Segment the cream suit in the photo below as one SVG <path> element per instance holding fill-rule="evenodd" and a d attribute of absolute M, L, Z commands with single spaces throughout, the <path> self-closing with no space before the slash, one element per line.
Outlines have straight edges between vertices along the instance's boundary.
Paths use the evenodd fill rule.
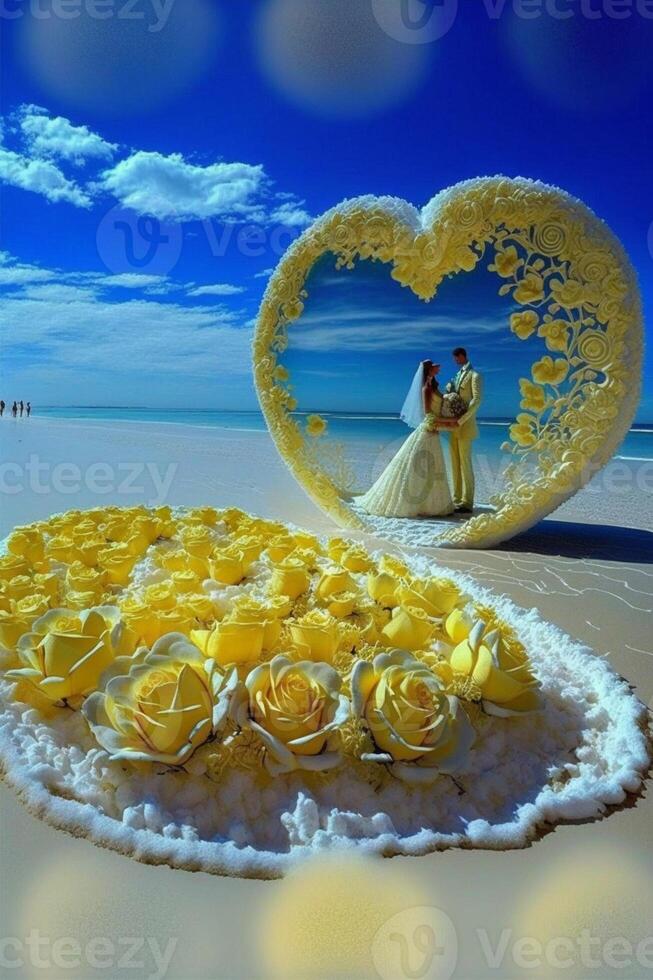
<path fill-rule="evenodd" d="M 450 431 L 450 449 L 452 468 L 454 505 L 458 508 L 472 509 L 474 504 L 475 483 L 472 459 L 472 443 L 479 435 L 476 416 L 481 404 L 483 389 L 481 376 L 468 361 L 449 384 L 446 390 L 458 392 L 467 407 L 465 414 L 460 418 L 458 426 Z"/>

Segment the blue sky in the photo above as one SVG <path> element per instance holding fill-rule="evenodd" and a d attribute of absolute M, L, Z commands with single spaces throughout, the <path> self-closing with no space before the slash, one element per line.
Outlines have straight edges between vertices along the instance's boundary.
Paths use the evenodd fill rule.
<path fill-rule="evenodd" d="M 648 320 L 653 309 L 651 138 L 653 4 L 638 0 L 560 0 L 425 4 L 418 0 L 260 0 L 244 4 L 199 0 L 6 0 L 2 3 L 2 78 L 0 328 L 0 391 L 6 400 L 23 397 L 39 404 L 103 404 L 206 408 L 256 408 L 248 364 L 252 325 L 267 277 L 291 239 L 314 217 L 343 198 L 368 193 L 399 195 L 421 206 L 443 187 L 469 177 L 498 173 L 540 178 L 578 195 L 620 235 L 639 273 Z M 495 415 L 509 409 L 525 348 L 518 349 L 501 326 L 506 310 L 479 273 L 473 284 L 451 280 L 427 308 L 376 270 L 361 267 L 342 284 L 313 282 L 305 341 L 296 354 L 301 402 L 309 407 L 396 411 L 417 357 L 442 356 L 449 374 L 448 350 L 463 332 L 478 365 L 486 372 Z M 347 325 L 383 323 L 386 344 L 371 351 Z M 640 421 L 653 419 L 652 370 L 649 358 Z M 340 324 L 341 344 L 334 356 L 323 332 Z M 397 19 L 402 7 L 413 21 Z"/>

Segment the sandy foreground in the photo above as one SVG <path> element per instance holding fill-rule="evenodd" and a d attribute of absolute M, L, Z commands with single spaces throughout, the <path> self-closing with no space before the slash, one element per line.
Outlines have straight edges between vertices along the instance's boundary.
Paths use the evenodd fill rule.
<path fill-rule="evenodd" d="M 653 809 L 649 795 L 594 825 L 560 827 L 526 850 L 509 852 L 451 851 L 420 858 L 383 861 L 372 878 L 350 863 L 338 872 L 315 871 L 315 886 L 297 902 L 292 883 L 231 880 L 146 866 L 57 832 L 26 812 L 8 788 L 1 784 L 0 970 L 8 976 L 226 978 L 270 976 L 280 955 L 286 976 L 347 976 L 483 978 L 653 976 Z M 160 424 L 35 420 L 0 422 L 0 538 L 14 527 L 66 509 L 115 504 L 234 505 L 325 533 L 335 530 L 290 477 L 266 434 Z M 653 707 L 653 657 L 651 642 L 653 570 L 649 527 L 653 526 L 653 491 L 648 474 L 633 471 L 626 493 L 609 486 L 582 492 L 548 521 L 498 552 L 434 551 L 434 561 L 466 572 L 525 607 L 537 606 L 541 614 L 593 648 L 631 682 L 641 700 Z M 392 914 L 398 959 L 374 966 L 375 935 Z M 440 943 L 425 944 L 423 924 L 432 923 Z M 351 905 L 340 915 L 333 893 Z M 53 946 L 57 937 L 78 944 Z"/>

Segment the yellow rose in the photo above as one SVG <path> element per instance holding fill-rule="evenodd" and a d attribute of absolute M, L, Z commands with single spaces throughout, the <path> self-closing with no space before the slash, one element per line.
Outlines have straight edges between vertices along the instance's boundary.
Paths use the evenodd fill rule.
<path fill-rule="evenodd" d="M 332 662 L 341 642 L 341 636 L 338 622 L 329 613 L 318 610 L 313 610 L 299 619 L 290 622 L 290 631 L 293 643 L 302 656 L 313 661 Z"/>
<path fill-rule="evenodd" d="M 229 713 L 230 703 L 238 682 L 235 672 L 225 676 L 181 635 L 172 634 L 159 639 L 149 652 L 145 649 L 139 650 L 133 658 L 120 658 L 102 679 L 102 688 L 85 701 L 82 711 L 98 743 L 109 753 L 112 760 L 122 759 L 137 762 L 156 762 L 180 767 L 213 735 L 222 735 Z"/>
<path fill-rule="evenodd" d="M 270 582 L 270 591 L 272 595 L 285 595 L 293 599 L 297 598 L 309 589 L 310 583 L 310 576 L 304 564 L 299 559 L 288 557 L 274 566 Z"/>
<path fill-rule="evenodd" d="M 470 679 L 481 691 L 483 708 L 489 714 L 504 717 L 537 711 L 542 708 L 542 699 L 538 683 L 532 673 L 527 659 L 514 656 L 503 641 L 499 632 L 494 631 L 485 635 L 485 623 L 477 622 L 468 637 L 455 647 L 449 658 L 452 671 Z"/>
<path fill-rule="evenodd" d="M 119 609 L 109 606 L 102 606 L 78 612 L 66 609 L 51 610 L 34 622 L 31 632 L 24 634 L 18 642 L 17 652 L 23 668 L 7 672 L 7 680 L 28 681 L 53 702 L 85 695 L 96 688 L 100 675 L 115 658 L 122 631 Z"/>
<path fill-rule="evenodd" d="M 552 357 L 546 355 L 532 366 L 532 374 L 534 381 L 540 384 L 548 384 L 556 386 L 562 383 L 566 377 L 570 366 L 565 358 L 559 358 L 554 361 Z"/>
<path fill-rule="evenodd" d="M 209 527 L 202 525 L 184 527 L 179 535 L 186 551 L 195 557 L 202 558 L 208 558 L 211 554 L 216 543 L 216 537 Z"/>
<path fill-rule="evenodd" d="M 13 604 L 13 609 L 7 610 L 0 610 L 0 646 L 8 650 L 13 650 L 23 634 L 28 633 L 34 622 L 48 611 L 48 602 L 46 598 L 39 595 L 24 597 Z"/>
<path fill-rule="evenodd" d="M 356 584 L 350 573 L 346 570 L 336 568 L 324 572 L 319 579 L 315 592 L 318 599 L 325 601 L 332 595 L 348 591 L 352 591 L 356 589 Z"/>
<path fill-rule="evenodd" d="M 343 553 L 340 559 L 341 565 L 348 570 L 355 573 L 371 571 L 375 569 L 375 564 L 368 554 L 365 549 L 359 546 L 352 546 Z"/>
<path fill-rule="evenodd" d="M 32 580 L 28 575 L 17 575 L 5 584 L 4 591 L 9 598 L 16 600 L 23 598 L 33 592 L 34 588 Z"/>
<path fill-rule="evenodd" d="M 28 527 L 16 528 L 7 540 L 7 549 L 11 554 L 24 559 L 32 566 L 38 564 L 43 561 L 45 554 L 45 543 L 42 533 L 36 530 L 32 527 Z"/>
<path fill-rule="evenodd" d="M 468 637 L 475 624 L 477 621 L 469 611 L 465 609 L 454 609 L 449 615 L 445 622 L 445 631 L 454 644 L 458 644 Z"/>
<path fill-rule="evenodd" d="M 188 569 L 184 570 L 173 572 L 171 579 L 172 581 L 172 588 L 175 592 L 183 595 L 197 592 L 200 584 L 198 578 L 193 571 Z"/>
<path fill-rule="evenodd" d="M 212 600 L 208 595 L 202 593 L 184 594 L 183 604 L 188 613 L 197 620 L 203 623 L 211 623 L 220 618 L 217 610 Z"/>
<path fill-rule="evenodd" d="M 55 601 L 59 598 L 61 590 L 61 581 L 58 576 L 53 573 L 48 573 L 44 572 L 35 574 L 33 580 L 34 585 L 37 590 L 47 596 L 51 603 Z"/>
<path fill-rule="evenodd" d="M 400 606 L 395 609 L 392 619 L 382 630 L 383 635 L 389 643 L 407 651 L 416 651 L 428 646 L 434 635 L 436 627 L 434 622 L 423 609 L 409 606 L 405 607 Z"/>
<path fill-rule="evenodd" d="M 69 563 L 73 561 L 76 552 L 76 548 L 71 538 L 61 535 L 52 537 L 46 542 L 45 551 L 47 557 L 55 561 Z M 2 575 L 2 571 L 0 567 L 0 578 Z"/>
<path fill-rule="evenodd" d="M 269 543 L 266 549 L 266 553 L 271 562 L 276 563 L 280 562 L 290 555 L 296 546 L 294 539 L 289 535 L 276 535 Z"/>
<path fill-rule="evenodd" d="M 175 591 L 171 582 L 167 581 L 153 584 L 145 588 L 143 593 L 146 603 L 153 608 L 157 610 L 171 610 L 175 608 L 177 604 L 177 597 Z"/>
<path fill-rule="evenodd" d="M 227 619 L 219 623 L 211 630 L 191 630 L 191 639 L 205 655 L 221 666 L 252 663 L 260 660 L 262 656 L 266 623 L 258 621 L 238 621 Z"/>
<path fill-rule="evenodd" d="M 29 562 L 24 558 L 20 556 L 12 554 L 0 555 L 0 582 L 8 582 L 18 576 L 24 576 L 28 574 L 30 570 Z"/>
<path fill-rule="evenodd" d="M 420 579 L 416 578 L 401 587 L 399 593 L 401 605 L 422 609 L 430 616 L 437 618 L 449 615 L 461 600 L 460 590 L 451 582 L 435 578 Z"/>
<path fill-rule="evenodd" d="M 123 620 L 127 629 L 133 636 L 133 647 L 143 644 L 149 647 L 161 636 L 161 628 L 157 612 L 145 601 L 134 596 L 128 596 L 120 602 Z"/>
<path fill-rule="evenodd" d="M 325 663 L 302 662 L 296 663 L 284 656 L 276 656 L 271 662 L 260 666 L 250 672 L 243 687 L 235 692 L 232 711 L 234 719 L 241 728 L 250 729 L 260 737 L 266 748 L 264 764 L 272 776 L 297 770 L 322 771 L 338 766 L 343 758 L 337 747 L 337 730 L 349 718 L 350 702 L 340 691 L 342 682 L 339 674 Z"/>
<path fill-rule="evenodd" d="M 401 651 L 377 655 L 372 662 L 358 661 L 352 671 L 352 708 L 354 717 L 359 718 L 369 729 L 376 751 L 362 755 L 362 760 L 390 765 L 393 774 L 408 782 L 431 782 L 442 773 L 452 774 L 464 766 L 475 739 L 475 732 L 457 698 L 445 695 L 440 679 L 429 667 Z"/>
<path fill-rule="evenodd" d="M 265 546 L 264 541 L 258 535 L 252 534 L 245 534 L 239 536 L 234 540 L 233 547 L 242 553 L 245 561 L 250 564 L 258 560 Z"/>
<path fill-rule="evenodd" d="M 245 578 L 251 562 L 245 558 L 242 552 L 232 547 L 229 547 L 221 551 L 216 549 L 209 560 L 209 569 L 211 578 L 223 584 L 230 585 L 235 585 L 239 583 Z"/>
<path fill-rule="evenodd" d="M 169 633 L 181 633 L 187 636 L 189 635 L 194 626 L 194 619 L 184 605 L 179 605 L 173 609 L 157 611 L 157 616 L 159 627 L 159 637 Z"/>
<path fill-rule="evenodd" d="M 142 557 L 151 543 L 147 534 L 143 531 L 139 531 L 131 534 L 125 539 L 124 543 L 129 553 L 137 559 Z"/>
<path fill-rule="evenodd" d="M 310 551 L 317 555 L 323 554 L 323 550 L 318 538 L 314 535 L 307 532 L 294 532 L 293 537 L 296 547 L 301 550 Z"/>
<path fill-rule="evenodd" d="M 185 514 L 185 520 L 201 525 L 205 525 L 213 528 L 218 522 L 220 518 L 219 512 L 216 508 L 208 506 L 190 508 Z"/>
<path fill-rule="evenodd" d="M 327 606 L 327 611 L 333 616 L 338 619 L 343 619 L 352 615 L 356 609 L 361 597 L 357 592 L 341 592 L 330 596 Z"/>
<path fill-rule="evenodd" d="M 66 608 L 79 612 L 98 605 L 111 604 L 111 598 L 107 593 L 90 591 L 73 591 L 65 592 L 65 600 Z"/>
<path fill-rule="evenodd" d="M 88 567 L 80 561 L 75 561 L 68 569 L 66 575 L 66 586 L 73 591 L 85 591 L 92 592 L 99 595 L 104 592 L 107 580 L 106 572 L 101 570 Z"/>
<path fill-rule="evenodd" d="M 274 378 L 279 382 L 284 383 L 289 380 L 290 376 L 288 370 L 282 365 L 280 364 L 275 367 L 273 374 Z"/>
<path fill-rule="evenodd" d="M 100 565 L 106 572 L 110 584 L 124 586 L 128 584 L 135 561 L 134 556 L 130 554 L 124 546 L 117 545 L 101 551 L 98 556 L 98 560 Z"/>
<path fill-rule="evenodd" d="M 513 333 L 521 340 L 526 340 L 534 333 L 539 321 L 539 317 L 537 313 L 533 311 L 523 311 L 512 314 L 510 321 L 510 326 Z"/>
<path fill-rule="evenodd" d="M 282 630 L 281 619 L 286 609 L 286 600 L 282 597 L 269 597 L 263 602 L 247 596 L 243 596 L 235 601 L 233 610 L 229 617 L 230 621 L 263 623 L 264 629 L 263 649 L 267 651 L 276 646 L 279 641 Z"/>
<path fill-rule="evenodd" d="M 370 573 L 367 578 L 367 589 L 371 598 L 380 605 L 386 608 L 393 608 L 399 604 L 398 593 L 401 583 L 400 579 L 388 572 L 380 572 L 376 574 Z"/>
<path fill-rule="evenodd" d="M 332 561 L 339 562 L 343 554 L 351 545 L 352 543 L 342 538 L 332 538 L 328 540 L 327 549 L 327 554 Z"/>

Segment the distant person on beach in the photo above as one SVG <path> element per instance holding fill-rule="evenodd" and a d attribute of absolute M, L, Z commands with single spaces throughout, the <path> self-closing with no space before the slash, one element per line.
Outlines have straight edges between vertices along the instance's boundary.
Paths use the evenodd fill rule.
<path fill-rule="evenodd" d="M 5 404 L 4 400 L 0 400 L 0 416 L 1 418 L 4 414 Z"/>
<path fill-rule="evenodd" d="M 20 417 L 22 418 L 24 410 L 24 404 L 22 399 L 19 404 L 20 412 Z"/>
<path fill-rule="evenodd" d="M 31 402 L 28 401 L 26 404 L 26 414 L 28 418 L 30 417 L 31 413 Z"/>
<path fill-rule="evenodd" d="M 12 406 L 12 414 L 13 418 L 16 418 L 17 416 L 18 409 L 16 401 L 15 400 Z"/>

